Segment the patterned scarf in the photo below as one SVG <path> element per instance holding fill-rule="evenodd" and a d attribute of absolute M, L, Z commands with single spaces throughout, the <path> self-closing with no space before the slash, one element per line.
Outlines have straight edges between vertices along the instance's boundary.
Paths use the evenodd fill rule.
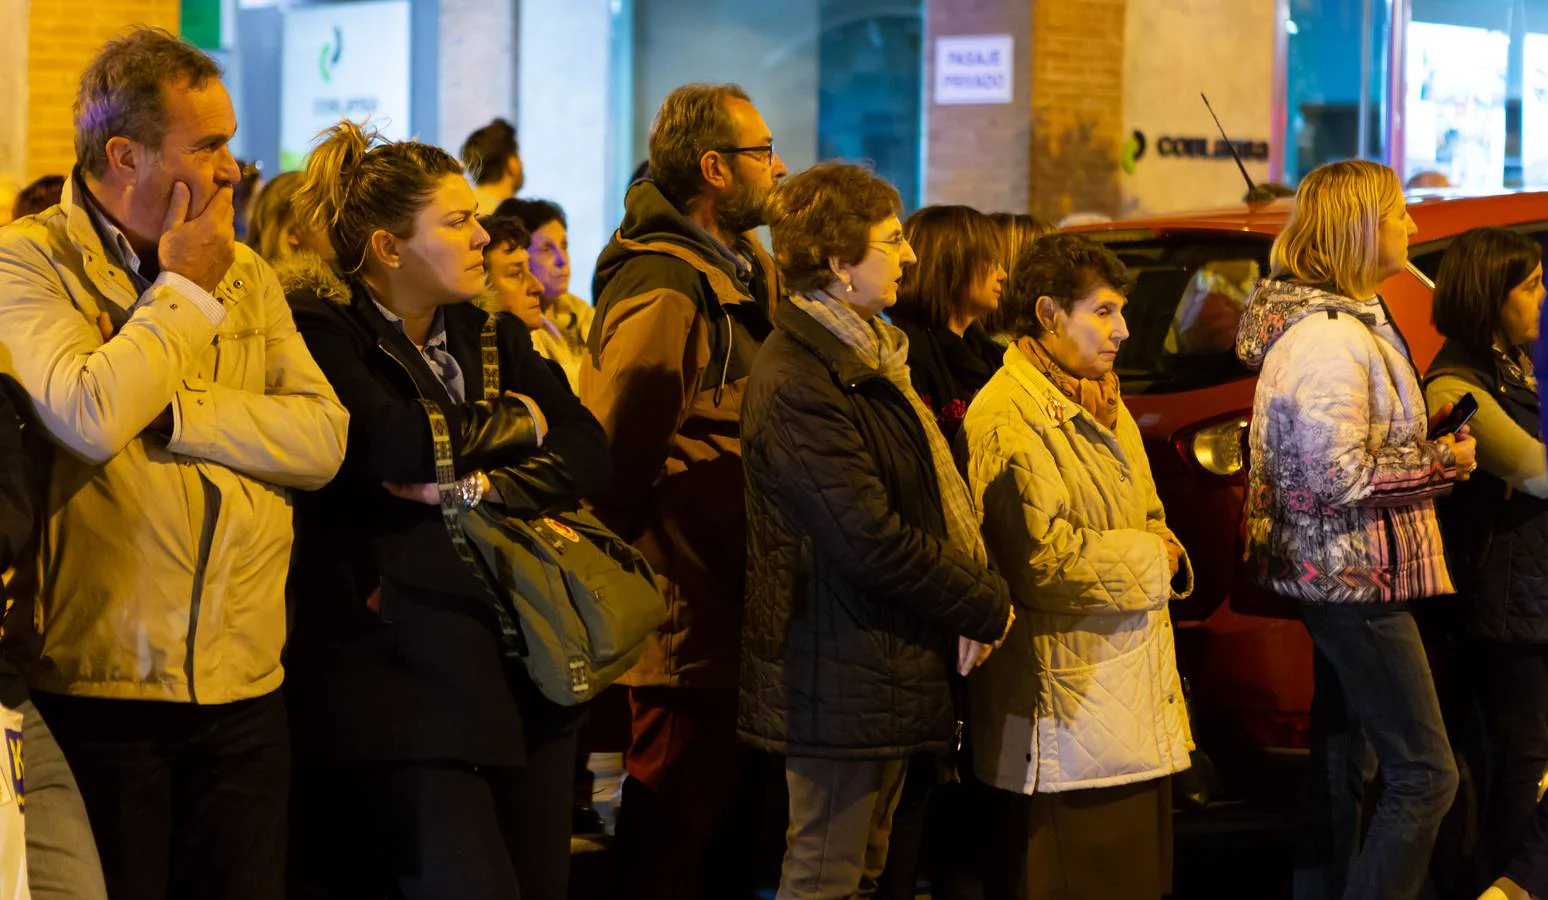
<path fill-rule="evenodd" d="M 1067 398 L 1083 408 L 1108 430 L 1115 429 L 1119 416 L 1120 386 L 1116 372 L 1111 371 L 1100 379 L 1081 378 L 1066 371 L 1037 339 L 1023 336 L 1016 345 L 1036 368 Z"/>
<path fill-rule="evenodd" d="M 933 414 L 913 389 L 907 364 L 908 340 L 900 330 L 876 317 L 867 322 L 843 303 L 825 295 L 814 298 L 792 293 L 789 298 L 796 307 L 809 315 L 856 353 L 864 364 L 878 371 L 907 399 L 927 438 L 944 510 L 948 534 L 952 543 L 981 563 L 987 562 L 987 554 L 966 485 L 956 467 L 952 454 Z"/>

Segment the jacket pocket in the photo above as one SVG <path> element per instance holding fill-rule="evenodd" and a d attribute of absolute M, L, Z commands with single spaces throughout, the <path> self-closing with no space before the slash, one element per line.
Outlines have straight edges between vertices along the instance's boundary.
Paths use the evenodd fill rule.
<path fill-rule="evenodd" d="M 266 368 L 264 360 L 264 334 L 260 328 L 238 328 L 221 329 L 217 334 L 213 345 L 215 354 L 213 382 L 221 385 L 259 394 L 265 393 L 266 384 Z"/>

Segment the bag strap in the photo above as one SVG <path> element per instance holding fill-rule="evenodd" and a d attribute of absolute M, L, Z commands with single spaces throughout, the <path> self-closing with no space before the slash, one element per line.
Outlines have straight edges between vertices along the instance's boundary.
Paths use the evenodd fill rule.
<path fill-rule="evenodd" d="M 500 373 L 495 314 L 490 314 L 486 319 L 480 334 L 480 345 L 482 361 L 483 389 L 483 400 L 492 401 L 500 397 Z"/>
<path fill-rule="evenodd" d="M 483 587 L 486 599 L 497 620 L 502 655 L 508 658 L 520 658 L 528 653 L 525 640 L 511 613 L 486 574 L 484 566 L 475 553 L 462 527 L 460 515 L 463 511 L 456 495 L 456 475 L 448 425 L 442 410 L 432 401 L 422 398 L 418 401 L 426 412 L 432 434 L 437 485 L 439 489 L 441 518 L 455 550 Z M 486 353 L 486 379 L 488 357 Z"/>

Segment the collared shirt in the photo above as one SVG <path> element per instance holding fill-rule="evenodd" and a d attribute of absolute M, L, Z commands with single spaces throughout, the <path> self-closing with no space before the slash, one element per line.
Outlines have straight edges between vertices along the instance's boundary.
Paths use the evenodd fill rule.
<path fill-rule="evenodd" d="M 436 309 L 428 337 L 424 345 L 418 348 L 422 358 L 456 403 L 466 403 L 463 373 L 456 359 L 448 350 L 443 309 Z M 380 313 L 402 333 L 404 333 L 404 320 L 371 297 L 372 302 Z"/>
<path fill-rule="evenodd" d="M 123 231 L 100 205 L 77 173 L 76 181 L 83 204 L 103 242 L 104 251 L 126 272 L 139 295 L 143 298 L 154 284 L 163 284 L 175 290 L 191 302 L 217 327 L 224 322 L 227 313 L 219 300 L 185 277 L 173 272 L 159 271 L 153 281 L 141 273 L 142 261 Z"/>

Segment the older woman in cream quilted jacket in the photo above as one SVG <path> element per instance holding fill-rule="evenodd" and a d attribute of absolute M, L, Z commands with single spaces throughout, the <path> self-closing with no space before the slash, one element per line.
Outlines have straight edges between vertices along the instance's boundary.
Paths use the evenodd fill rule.
<path fill-rule="evenodd" d="M 1169 775 L 1187 767 L 1192 742 L 1176 666 L 1168 602 L 1192 590 L 1188 558 L 1165 522 L 1136 424 L 1120 400 L 1113 360 L 1127 333 L 1123 318 L 1125 271 L 1108 250 L 1077 235 L 1054 235 L 1040 240 L 1019 260 L 1008 310 L 1016 341 L 965 417 L 962 443 L 990 557 L 1007 580 L 1020 614 L 1004 645 L 970 680 L 976 773 L 982 781 L 1016 795 L 1006 799 L 1005 845 L 990 879 L 1001 897 L 1126 897 L 1158 897 L 1169 889 L 1171 856 Z"/>

